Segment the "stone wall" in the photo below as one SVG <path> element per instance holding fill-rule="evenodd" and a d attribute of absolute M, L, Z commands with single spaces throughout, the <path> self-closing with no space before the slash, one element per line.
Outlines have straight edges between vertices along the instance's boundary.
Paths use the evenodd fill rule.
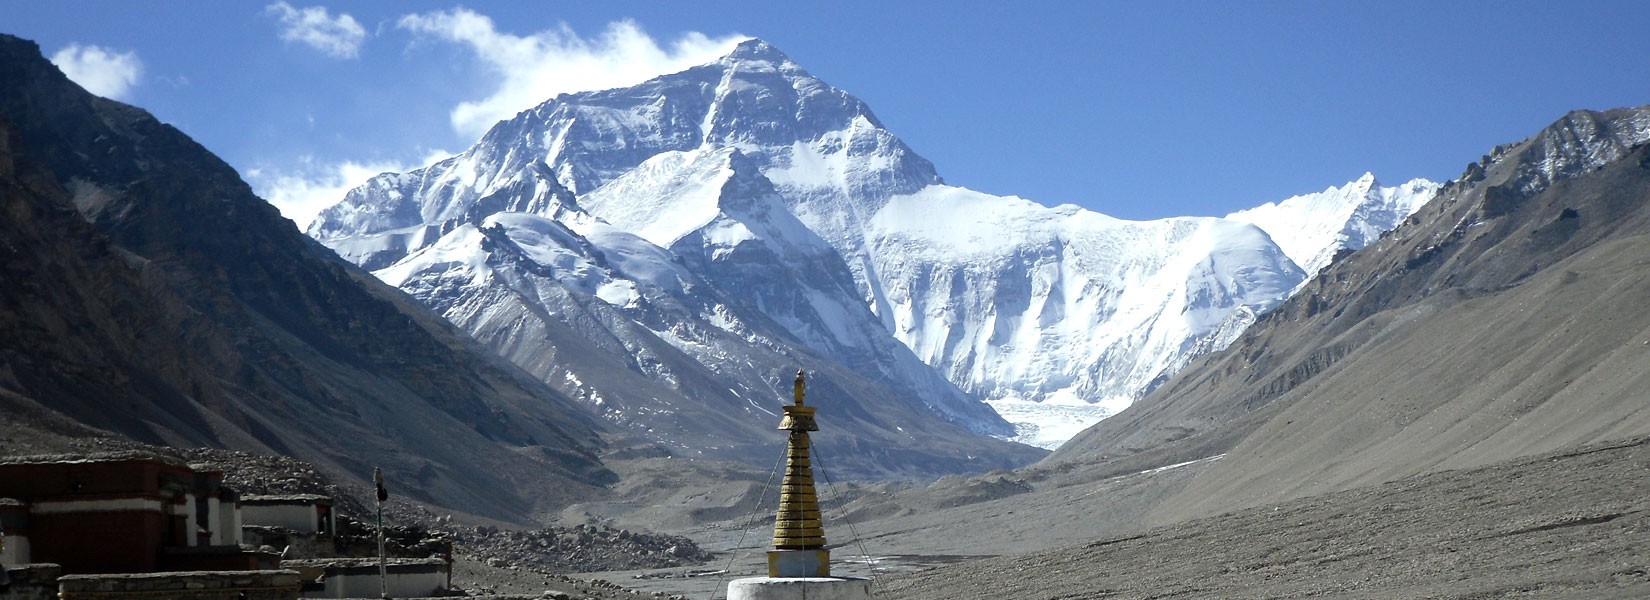
<path fill-rule="evenodd" d="M 289 570 L 267 570 L 263 571 L 207 571 L 135 574 L 67 575 L 58 579 L 58 590 L 61 600 L 150 600 L 162 597 L 181 600 L 296 600 L 299 596 L 300 582 L 298 572 Z"/>
<path fill-rule="evenodd" d="M 304 593 L 305 597 L 322 598 L 378 598 L 383 589 L 391 598 L 410 598 L 446 595 L 450 566 L 445 560 L 436 558 L 422 559 L 391 559 L 387 565 L 385 578 L 381 583 L 377 559 L 342 558 L 334 559 L 285 561 L 284 564 L 301 572 L 322 572 L 322 590 Z"/>
<path fill-rule="evenodd" d="M 242 539 L 244 543 L 259 547 L 266 546 L 278 553 L 282 553 L 284 559 L 306 559 L 331 558 L 347 555 L 350 548 L 343 539 L 337 536 L 299 533 L 277 527 L 249 526 L 242 527 Z M 376 555 L 376 544 L 370 548 L 370 554 Z M 369 552 L 362 551 L 358 555 L 365 556 Z M 392 549 L 391 556 L 398 556 Z M 425 554 L 417 557 L 429 556 Z"/>
<path fill-rule="evenodd" d="M 0 600 L 56 600 L 58 591 L 57 580 L 61 573 L 61 569 L 58 565 L 49 563 L 38 563 L 30 565 L 5 567 L 11 583 L 0 591 Z"/>

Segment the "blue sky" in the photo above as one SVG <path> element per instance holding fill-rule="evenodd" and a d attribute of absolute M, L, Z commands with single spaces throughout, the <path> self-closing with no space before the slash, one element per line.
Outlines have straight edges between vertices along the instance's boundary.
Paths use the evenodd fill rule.
<path fill-rule="evenodd" d="M 1347 182 L 1370 170 L 1388 184 L 1416 177 L 1448 180 L 1495 145 L 1524 138 L 1571 109 L 1650 104 L 1649 2 L 826 2 L 350 2 L 148 2 L 55 0 L 11 3 L 0 17 L 0 31 L 31 39 L 83 84 L 148 110 L 191 135 L 239 169 L 255 188 L 301 222 L 349 186 L 380 170 L 412 168 L 468 147 L 491 118 L 502 118 L 560 92 L 621 84 L 709 59 L 738 36 L 762 37 L 825 80 L 866 100 L 888 128 L 936 165 L 948 182 L 996 194 L 1014 194 L 1048 204 L 1073 203 L 1126 219 L 1219 214 Z"/>

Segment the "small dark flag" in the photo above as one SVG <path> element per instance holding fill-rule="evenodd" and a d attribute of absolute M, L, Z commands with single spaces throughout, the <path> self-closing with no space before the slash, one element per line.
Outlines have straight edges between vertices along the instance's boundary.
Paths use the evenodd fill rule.
<path fill-rule="evenodd" d="M 384 502 L 388 500 L 388 494 L 384 484 L 381 468 L 375 468 L 373 476 L 374 482 L 376 489 L 377 502 Z"/>

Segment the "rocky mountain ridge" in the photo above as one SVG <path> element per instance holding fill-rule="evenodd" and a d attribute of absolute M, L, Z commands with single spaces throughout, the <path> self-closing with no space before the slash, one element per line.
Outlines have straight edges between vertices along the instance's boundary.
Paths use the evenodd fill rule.
<path fill-rule="evenodd" d="M 30 41 L 0 35 L 0 126 L 5 140 L 0 179 L 4 179 L 4 284 L 0 291 L 0 394 L 9 426 L 22 435 L 64 419 L 157 445 L 216 447 L 301 457 L 340 481 L 359 481 L 380 465 L 421 500 L 492 518 L 526 520 L 595 495 L 614 477 L 597 460 L 604 428 L 581 407 L 497 358 L 440 318 L 306 238 L 246 186 L 232 169 L 180 132 L 137 108 L 91 95 L 65 78 Z"/>
<path fill-rule="evenodd" d="M 1335 263 L 1226 350 L 1196 363 L 1136 406 L 1082 434 L 1048 460 L 1080 465 L 1130 456 L 1153 463 L 1225 455 L 1158 510 L 1158 516 L 1197 514 L 1349 488 L 1444 469 L 1468 468 L 1570 446 L 1650 433 L 1650 418 L 1633 392 L 1642 381 L 1646 322 L 1641 305 L 1650 218 L 1641 200 L 1650 194 L 1649 107 L 1571 113 L 1529 139 L 1496 148 L 1441 189 L 1437 198 L 1380 242 Z"/>

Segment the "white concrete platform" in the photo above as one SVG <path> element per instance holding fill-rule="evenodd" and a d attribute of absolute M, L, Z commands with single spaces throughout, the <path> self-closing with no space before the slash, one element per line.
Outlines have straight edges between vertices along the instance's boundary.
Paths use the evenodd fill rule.
<path fill-rule="evenodd" d="M 871 580 L 860 578 L 810 577 L 796 578 L 778 578 L 761 577 L 734 580 L 729 584 L 726 600 L 867 600 L 871 598 Z"/>

